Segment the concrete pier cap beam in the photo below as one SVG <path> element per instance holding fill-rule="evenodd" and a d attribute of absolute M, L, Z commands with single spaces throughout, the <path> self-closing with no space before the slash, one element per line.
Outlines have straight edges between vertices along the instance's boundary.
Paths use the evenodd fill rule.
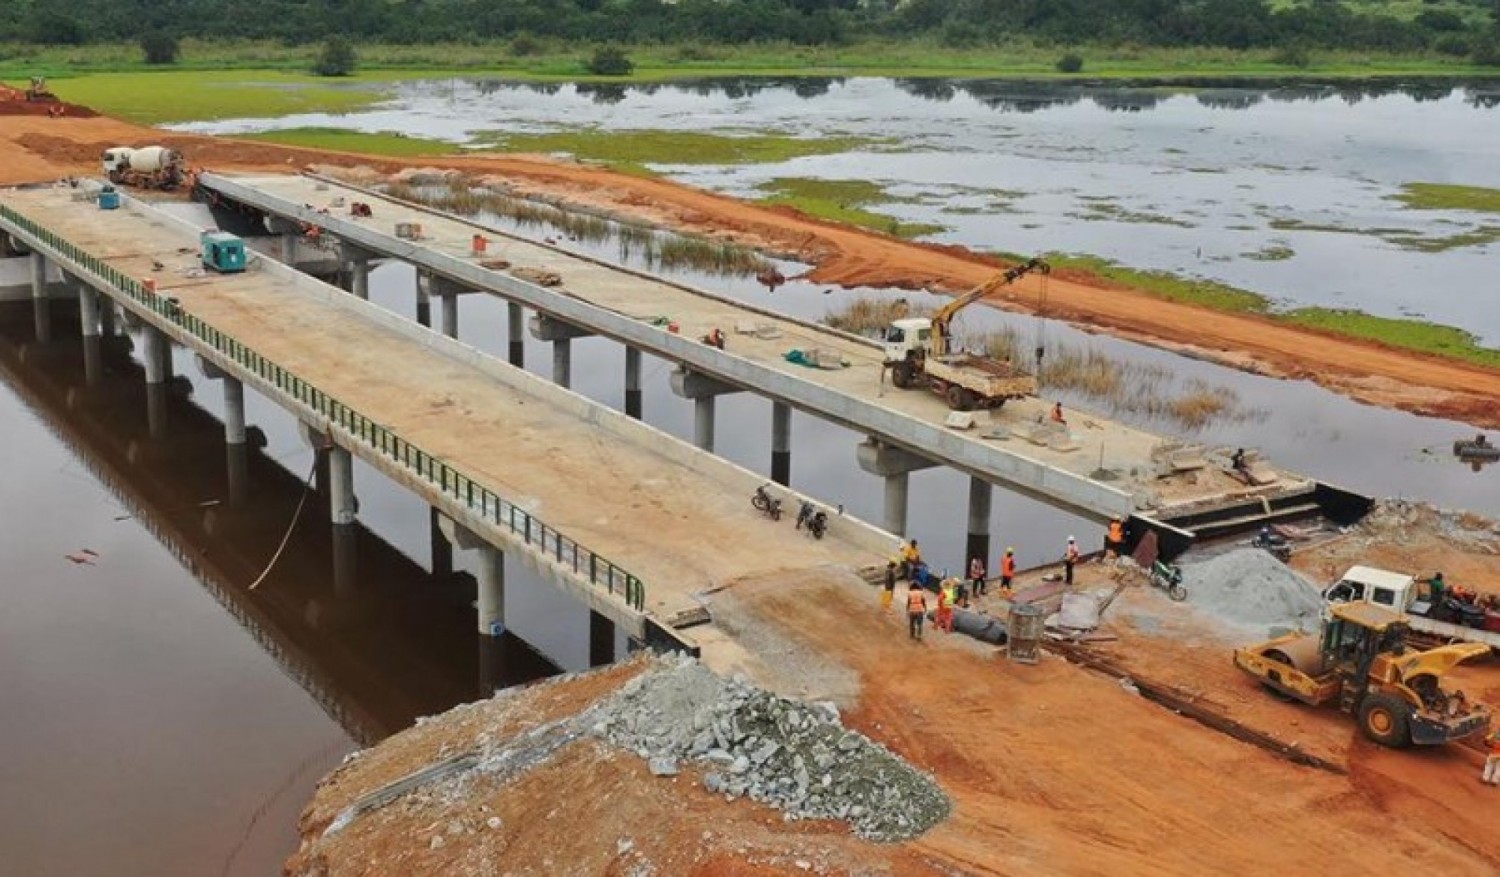
<path fill-rule="evenodd" d="M 907 474 L 914 471 L 939 466 L 937 462 L 904 449 L 886 443 L 874 438 L 869 438 L 857 446 L 856 454 L 859 467 L 869 473 L 883 477 L 889 477 Z"/>
<path fill-rule="evenodd" d="M 572 324 L 541 314 L 533 314 L 529 320 L 528 328 L 535 339 L 546 342 L 568 341 L 577 338 L 591 337 L 595 333 Z"/>
<path fill-rule="evenodd" d="M 715 396 L 741 392 L 741 388 L 688 369 L 679 367 L 673 369 L 670 375 L 670 381 L 673 392 L 681 398 L 696 400 L 715 397 Z"/>

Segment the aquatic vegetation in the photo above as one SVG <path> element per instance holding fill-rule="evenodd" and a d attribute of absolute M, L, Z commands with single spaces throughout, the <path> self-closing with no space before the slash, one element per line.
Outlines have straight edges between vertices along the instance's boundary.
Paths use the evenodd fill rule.
<path fill-rule="evenodd" d="M 1391 197 L 1401 202 L 1409 209 L 1426 210 L 1459 210 L 1500 213 L 1500 189 L 1473 186 L 1424 183 L 1405 184 L 1401 193 Z"/>
<path fill-rule="evenodd" d="M 869 228 L 889 234 L 894 237 L 913 238 L 934 234 L 946 230 L 943 226 L 926 223 L 906 222 L 866 209 L 871 204 L 911 203 L 911 200 L 889 195 L 881 184 L 864 180 L 827 180 L 796 178 L 776 178 L 760 185 L 759 189 L 768 195 L 760 200 L 763 204 L 791 206 L 810 216 Z"/>
<path fill-rule="evenodd" d="M 459 177 L 443 189 L 431 190 L 396 182 L 385 185 L 385 194 L 391 197 L 464 216 L 490 215 L 507 218 L 520 226 L 553 230 L 568 239 L 594 243 L 616 240 L 622 262 L 638 255 L 651 268 L 676 269 L 686 268 L 727 276 L 753 276 L 774 267 L 770 261 L 753 249 L 726 242 L 659 231 L 641 224 L 616 222 L 594 214 L 565 209 L 555 205 L 475 187 Z"/>
<path fill-rule="evenodd" d="M 589 128 L 536 134 L 491 133 L 488 138 L 495 146 L 512 152 L 565 153 L 579 159 L 599 161 L 614 165 L 632 166 L 689 164 L 694 165 L 733 165 L 759 163 L 777 163 L 800 157 L 853 151 L 879 142 L 868 138 L 830 136 L 815 139 L 753 133 L 713 133 L 659 130 L 606 130 Z"/>
<path fill-rule="evenodd" d="M 1044 391 L 1068 391 L 1113 414 L 1125 414 L 1172 423 L 1186 430 L 1199 430 L 1217 422 L 1241 422 L 1265 419 L 1267 411 L 1244 406 L 1234 390 L 1192 378 L 1179 385 L 1170 369 L 1160 364 L 1131 362 L 1096 351 L 1054 343 L 1046 346 L 1037 383 Z M 905 298 L 861 295 L 829 311 L 822 320 L 826 325 L 870 337 L 897 318 L 931 314 L 931 307 L 910 305 Z M 1031 363 L 1036 350 L 1016 327 L 1005 327 L 962 338 L 959 343 L 964 349 L 979 350 L 991 358 L 1020 363 Z"/>

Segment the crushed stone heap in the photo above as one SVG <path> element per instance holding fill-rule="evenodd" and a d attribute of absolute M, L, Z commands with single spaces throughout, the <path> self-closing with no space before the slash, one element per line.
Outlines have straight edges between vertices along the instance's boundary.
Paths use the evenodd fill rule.
<path fill-rule="evenodd" d="M 1258 628 L 1277 627 L 1316 629 L 1322 604 L 1319 592 L 1308 580 L 1263 550 L 1255 548 L 1241 548 L 1181 567 L 1190 603 L 1235 625 Z"/>
<path fill-rule="evenodd" d="M 875 841 L 900 841 L 920 835 L 948 815 L 951 804 L 936 782 L 881 745 L 842 725 L 833 703 L 803 704 L 758 689 L 741 678 L 723 679 L 689 657 L 662 656 L 654 670 L 632 680 L 593 716 L 592 734 L 638 753 L 657 775 L 675 775 L 679 759 L 705 764 L 704 786 L 731 799 L 746 796 L 784 811 L 786 819 L 833 819 L 847 821 L 858 836 Z"/>

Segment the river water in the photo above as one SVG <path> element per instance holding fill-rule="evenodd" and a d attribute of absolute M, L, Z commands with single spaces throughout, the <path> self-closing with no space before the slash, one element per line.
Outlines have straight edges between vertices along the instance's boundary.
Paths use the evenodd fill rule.
<path fill-rule="evenodd" d="M 487 80 L 418 81 L 394 87 L 387 100 L 363 111 L 337 116 L 313 114 L 189 124 L 184 129 L 228 133 L 311 126 L 397 132 L 480 147 L 514 133 L 658 131 L 853 139 L 848 150 L 780 162 L 734 166 L 673 164 L 668 156 L 646 166 L 687 183 L 749 197 L 766 196 L 764 187 L 781 178 L 874 181 L 884 190 L 868 207 L 900 220 L 942 226 L 931 239 L 988 250 L 1085 253 L 1138 268 L 1166 270 L 1228 283 L 1266 295 L 1282 308 L 1308 305 L 1355 309 L 1390 317 L 1416 317 L 1466 329 L 1490 344 L 1500 344 L 1500 285 L 1493 282 L 1500 216 L 1457 210 L 1411 210 L 1395 199 L 1404 184 L 1420 182 L 1500 187 L 1500 86 L 1489 82 L 1464 85 L 1370 84 L 1134 88 L 983 80 L 850 79 L 722 80 L 628 86 L 518 83 Z"/>
<path fill-rule="evenodd" d="M 0 845 L 7 874 L 272 874 L 295 843 L 295 818 L 317 779 L 349 752 L 493 688 L 587 665 L 587 615 L 515 564 L 508 566 L 507 615 L 515 634 L 489 644 L 472 634 L 473 570 L 460 552 L 449 569 L 433 545 L 427 508 L 357 462 L 360 527 L 351 539 L 335 539 L 316 492 L 292 529 L 287 550 L 258 591 L 249 591 L 290 525 L 314 460 L 289 416 L 249 393 L 246 414 L 263 440 L 247 459 L 252 488 L 246 503 L 230 503 L 217 388 L 179 350 L 165 434 L 152 438 L 139 361 L 124 338 L 105 345 L 100 383 L 87 382 L 75 308 L 56 302 L 53 341 L 34 340 L 30 303 L 0 305 L 0 509 L 0 607 L 0 734 L 9 755 L 0 772 Z M 1500 332 L 1500 310 L 1481 306 L 1497 293 L 1479 270 L 1491 247 L 1421 253 L 1350 231 L 1288 231 L 1268 226 L 1283 215 L 1446 234 L 1443 216 L 1403 212 L 1385 197 L 1412 179 L 1500 185 L 1494 110 L 1478 89 L 1374 94 L 1221 90 L 1195 93 L 855 80 L 598 90 L 455 82 L 403 84 L 383 107 L 346 117 L 248 121 L 218 127 L 327 124 L 472 139 L 483 129 L 552 130 L 567 127 L 776 130 L 886 138 L 877 148 L 768 166 L 659 168 L 693 182 L 743 193 L 778 175 L 886 180 L 892 215 L 950 226 L 940 238 L 1013 250 L 1066 249 L 1102 253 L 1133 265 L 1195 270 L 1301 302 L 1345 302 L 1308 275 L 1345 275 L 1352 307 L 1438 315 L 1451 305 L 1418 297 L 1401 278 L 1464 279 L 1475 329 Z M 1475 473 L 1436 454 L 1466 426 L 1358 405 L 1309 383 L 1270 380 L 1030 318 L 971 308 L 966 328 L 1012 327 L 1026 337 L 1169 367 L 1176 382 L 1200 380 L 1231 388 L 1258 417 L 1185 435 L 1202 443 L 1259 446 L 1276 462 L 1360 490 L 1500 513 L 1493 469 Z M 882 485 L 855 465 L 856 434 L 798 414 L 793 419 L 793 484 L 866 520 L 881 520 Z M 964 477 L 937 468 L 912 475 L 911 530 L 939 566 L 961 566 L 968 490 Z M 1094 543 L 1096 526 L 997 490 L 994 546 L 1016 545 L 1023 566 L 1055 559 L 1069 533 Z M 718 401 L 717 452 L 755 471 L 769 471 L 770 403 L 739 393 Z M 681 272 L 677 279 L 804 317 L 821 318 L 839 298 L 800 282 L 769 292 L 752 282 Z M 573 389 L 607 405 L 623 407 L 622 348 L 593 337 L 574 341 Z M 692 435 L 692 405 L 670 393 L 667 363 L 645 357 L 645 420 L 684 440 Z M 469 295 L 460 300 L 460 339 L 500 356 L 505 340 L 503 302 Z M 372 301 L 410 317 L 414 307 L 412 270 L 387 264 L 372 273 Z M 1280 261 L 1215 258 L 1284 240 L 1296 254 Z M 1193 211 L 1194 227 L 1120 219 L 1120 214 Z M 550 378 L 550 350 L 527 335 L 527 367 Z M 1176 426 L 1127 413 L 1122 418 L 1168 433 Z M 617 259 L 613 244 L 568 246 Z M 1102 192 L 1118 210 L 1091 209 Z M 1090 403 L 1064 393 L 1071 409 Z"/>

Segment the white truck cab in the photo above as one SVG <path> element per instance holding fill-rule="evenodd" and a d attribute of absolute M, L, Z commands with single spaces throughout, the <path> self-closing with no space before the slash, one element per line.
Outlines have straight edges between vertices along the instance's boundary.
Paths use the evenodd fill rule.
<path fill-rule="evenodd" d="M 1430 607 L 1426 601 L 1417 599 L 1417 585 L 1414 576 L 1365 566 L 1353 566 L 1342 577 L 1323 592 L 1324 603 L 1366 602 L 1381 606 L 1396 612 L 1425 615 Z"/>
<path fill-rule="evenodd" d="M 123 171 L 129 168 L 131 155 L 135 150 L 130 147 L 115 147 L 104 151 L 102 158 L 102 169 L 106 176 L 113 172 Z"/>
<path fill-rule="evenodd" d="M 894 321 L 887 327 L 883 339 L 884 358 L 887 363 L 903 362 L 911 351 L 920 351 L 923 356 L 930 350 L 932 331 L 932 320 L 925 318 L 907 318 Z"/>

